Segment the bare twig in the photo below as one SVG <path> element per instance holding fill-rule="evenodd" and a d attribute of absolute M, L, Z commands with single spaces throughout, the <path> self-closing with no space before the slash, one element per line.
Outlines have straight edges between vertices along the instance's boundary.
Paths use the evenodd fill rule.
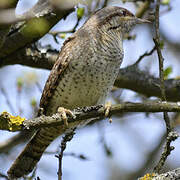
<path fill-rule="evenodd" d="M 64 156 L 71 156 L 78 159 L 83 160 L 89 160 L 89 158 L 82 154 L 68 153 L 64 153 Z"/>
<path fill-rule="evenodd" d="M 161 153 L 161 157 L 158 163 L 158 165 L 154 168 L 154 172 L 159 173 L 165 162 L 167 158 L 170 154 L 173 149 L 174 151 L 174 147 L 172 145 L 171 147 L 171 142 L 176 140 L 179 136 L 176 132 L 172 131 L 168 134 L 168 135 L 166 139 L 166 143 L 162 154 Z"/>
<path fill-rule="evenodd" d="M 165 89 L 164 80 L 163 65 L 164 67 L 163 63 L 164 59 L 161 52 L 160 44 L 160 40 L 159 25 L 159 12 L 160 4 L 160 0 L 157 0 L 156 8 L 155 17 L 156 17 L 155 20 L 155 38 L 153 39 L 154 41 L 158 56 L 159 64 L 159 71 L 160 83 L 160 87 L 162 96 L 162 100 L 165 101 L 166 101 Z"/>
<path fill-rule="evenodd" d="M 140 62 L 144 57 L 152 55 L 155 50 L 156 50 L 156 46 L 154 46 L 152 50 L 148 52 L 146 52 L 140 56 L 134 64 L 134 65 L 138 65 Z"/>
<path fill-rule="evenodd" d="M 158 56 L 159 64 L 159 68 L 160 86 L 161 92 L 162 98 L 161 96 L 162 101 L 166 101 L 165 87 L 164 80 L 163 63 L 164 59 L 161 52 L 160 43 L 159 23 L 159 16 L 160 0 L 157 0 L 156 4 L 155 21 L 155 38 L 153 39 L 155 44 Z M 178 138 L 178 134 L 177 133 L 172 131 L 170 124 L 170 120 L 167 112 L 164 112 L 163 115 L 164 115 L 164 119 L 166 124 L 167 135 L 166 144 L 164 148 L 164 150 L 158 163 L 154 169 L 155 172 L 158 173 L 159 173 L 163 166 L 167 158 L 170 154 L 170 152 L 175 148 L 173 148 L 170 146 L 171 142 L 177 139 Z"/>
<path fill-rule="evenodd" d="M 110 147 L 109 148 L 106 142 L 106 140 L 104 136 L 104 130 L 100 123 L 98 123 L 98 131 L 100 138 L 100 142 L 102 145 L 105 152 L 108 157 L 112 157 L 112 155 L 113 155 L 111 150 Z"/>
<path fill-rule="evenodd" d="M 75 129 L 71 130 L 70 132 L 66 133 L 61 142 L 61 150 L 59 154 L 59 155 L 54 156 L 57 157 L 59 160 L 58 176 L 58 180 L 62 180 L 62 162 L 63 154 L 66 148 L 67 142 L 72 140 L 73 137 L 75 133 Z"/>
<path fill-rule="evenodd" d="M 89 160 L 89 158 L 82 154 L 78 154 L 71 152 L 66 152 L 68 153 L 63 153 L 63 156 L 71 156 L 78 159 L 83 160 Z M 45 151 L 44 154 L 47 155 L 57 154 L 58 153 L 58 149 L 57 151 Z"/>
<path fill-rule="evenodd" d="M 65 31 L 50 31 L 49 34 L 52 35 L 56 43 L 59 42 L 57 40 L 57 36 L 61 37 L 60 36 L 60 34 L 70 33 L 74 33 L 75 32 L 77 27 L 78 27 L 80 20 L 81 19 L 77 19 L 77 21 L 75 25 L 72 29 Z"/>
<path fill-rule="evenodd" d="M 159 24 L 159 12 L 160 4 L 160 0 L 157 0 L 156 6 L 155 19 L 155 38 L 153 39 L 155 44 L 158 56 L 159 64 L 159 69 L 160 85 L 161 92 L 162 98 L 160 98 L 164 101 L 166 101 L 165 89 L 164 78 L 163 65 L 164 67 L 163 63 L 164 59 L 161 52 L 160 45 L 160 41 Z M 169 133 L 171 129 L 170 126 L 170 121 L 167 113 L 164 113 L 164 118 L 166 125 L 167 130 L 167 134 Z"/>
<path fill-rule="evenodd" d="M 5 179 L 8 180 L 8 178 L 5 174 L 1 173 L 0 172 L 0 177 Z"/>

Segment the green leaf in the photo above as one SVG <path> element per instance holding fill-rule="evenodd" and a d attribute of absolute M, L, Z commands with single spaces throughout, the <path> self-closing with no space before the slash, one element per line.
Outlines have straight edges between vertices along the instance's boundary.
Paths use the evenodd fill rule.
<path fill-rule="evenodd" d="M 77 11 L 77 15 L 78 19 L 81 19 L 84 14 L 84 8 L 78 8 Z"/>
<path fill-rule="evenodd" d="M 16 80 L 16 83 L 18 91 L 21 91 L 22 89 L 23 83 L 24 85 L 24 79 L 23 81 L 22 77 L 18 77 Z"/>
<path fill-rule="evenodd" d="M 164 41 L 163 40 L 159 42 L 161 43 L 159 44 L 161 49 L 163 49 L 164 45 Z"/>
<path fill-rule="evenodd" d="M 168 79 L 168 77 L 172 72 L 172 67 L 170 66 L 166 68 L 163 73 L 164 73 L 164 79 Z"/>
<path fill-rule="evenodd" d="M 66 37 L 66 33 L 61 33 L 60 36 L 60 38 L 65 39 Z"/>
<path fill-rule="evenodd" d="M 37 102 L 35 98 L 32 98 L 30 103 L 32 107 L 36 107 L 37 106 Z"/>
<path fill-rule="evenodd" d="M 162 0 L 161 4 L 164 5 L 169 5 L 170 1 L 171 0 Z"/>

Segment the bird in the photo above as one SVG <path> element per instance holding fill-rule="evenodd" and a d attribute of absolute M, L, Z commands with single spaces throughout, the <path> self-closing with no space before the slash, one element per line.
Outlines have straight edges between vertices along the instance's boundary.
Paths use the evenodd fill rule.
<path fill-rule="evenodd" d="M 123 38 L 124 34 L 129 32 L 136 24 L 147 23 L 150 21 L 138 18 L 125 8 L 114 6 L 109 6 L 98 10 L 85 22 L 83 26 L 74 33 L 66 40 L 64 42 L 57 59 L 51 71 L 43 91 L 40 102 L 40 106 L 43 110 L 44 115 L 50 116 L 57 112 L 58 108 L 62 106 L 66 110 L 71 110 L 78 108 L 97 105 L 105 103 L 105 99 L 112 88 L 119 71 L 120 66 L 122 62 L 124 54 L 123 47 Z M 8 175 L 9 179 L 16 179 L 30 173 L 39 161 L 43 153 L 52 141 L 67 131 L 67 127 L 65 126 L 49 127 L 39 129 L 33 136 L 30 141 L 14 162 L 8 171 Z M 79 122 L 67 124 L 69 129 L 73 128 L 79 125 Z"/>

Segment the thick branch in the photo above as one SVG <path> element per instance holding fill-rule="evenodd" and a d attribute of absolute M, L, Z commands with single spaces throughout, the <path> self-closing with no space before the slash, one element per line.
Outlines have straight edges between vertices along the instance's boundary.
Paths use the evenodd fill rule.
<path fill-rule="evenodd" d="M 160 82 L 159 78 L 156 78 L 150 75 L 146 72 L 141 71 L 135 66 L 128 66 L 128 67 L 121 69 L 120 70 L 117 78 L 114 85 L 120 88 L 124 88 L 129 89 L 144 95 L 148 97 L 154 96 L 157 97 L 161 97 Z M 165 87 L 166 97 L 168 101 L 176 101 L 174 102 L 180 101 L 180 80 L 172 79 L 167 79 L 169 80 L 165 80 Z"/>
<path fill-rule="evenodd" d="M 63 125 L 63 121 L 58 113 L 53 115 L 54 116 L 45 116 L 43 115 L 39 117 L 33 119 L 25 120 L 20 119 L 20 117 L 15 118 L 17 117 L 10 116 L 6 113 L 0 115 L 1 124 L 0 125 L 0 129 L 5 130 L 10 130 L 15 131 L 25 129 L 36 129 L 44 127 L 56 126 L 58 125 L 62 126 Z M 113 105 L 110 110 L 109 115 L 110 116 L 123 112 L 174 112 L 180 112 L 180 104 L 178 103 L 164 102 L 156 102 L 136 103 L 126 102 L 121 104 Z M 69 117 L 68 119 L 68 123 L 70 124 L 74 122 L 80 121 L 84 121 L 91 118 L 104 118 L 105 116 L 105 108 L 102 106 L 95 106 L 91 107 L 87 107 L 82 109 L 75 109 L 74 112 L 75 118 Z"/>
<path fill-rule="evenodd" d="M 140 71 L 137 66 L 128 66 L 128 67 L 120 69 L 119 72 L 118 76 L 115 82 L 115 86 L 122 88 L 129 89 L 136 92 L 144 95 L 148 97 L 154 96 L 157 97 L 161 97 L 160 85 L 160 81 L 159 78 L 156 78 L 143 71 Z M 25 48 L 21 50 L 17 53 L 13 53 L 12 55 L 5 58 L 0 66 L 15 64 L 27 65 L 27 66 L 46 69 L 51 69 L 58 55 L 58 51 L 54 50 L 50 50 L 44 51 L 44 49 L 40 50 L 38 50 L 32 47 L 28 47 L 30 48 Z M 174 102 L 180 101 L 180 80 L 178 79 L 167 79 L 169 80 L 165 80 L 165 83 L 166 97 L 168 101 L 176 101 Z"/>
<path fill-rule="evenodd" d="M 31 19 L 16 25 L 12 32 L 9 34 L 0 50 L 0 58 L 6 57 L 19 49 L 31 43 L 36 41 L 46 34 L 58 21 L 65 17 L 71 12 L 73 11 L 73 7 L 68 7 L 68 9 L 62 9 L 60 14 L 60 11 L 58 11 L 58 15 L 56 15 L 50 5 L 48 0 L 40 0 L 30 11 L 24 14 L 25 17 L 35 13 L 35 17 Z M 0 67 L 2 63 L 3 65 L 4 63 L 2 58 L 0 63 Z"/>
<path fill-rule="evenodd" d="M 156 78 L 150 75 L 146 72 L 139 70 L 137 66 L 128 66 L 128 67 L 120 69 L 119 72 L 118 76 L 115 82 L 115 86 L 122 88 L 129 89 L 136 92 L 144 95 L 148 97 L 154 96 L 157 97 L 161 97 L 160 85 L 160 81 L 159 78 Z M 51 69 L 58 55 L 58 51 L 54 50 L 50 50 L 44 51 L 44 49 L 40 50 L 38 50 L 32 47 L 28 47 L 21 50 L 3 59 L 2 65 L 0 62 L 0 67 L 3 66 L 7 65 L 16 64 L 26 65 L 32 67 L 47 69 Z M 176 101 L 174 102 L 180 101 L 180 80 L 176 79 L 167 79 L 169 80 L 165 80 L 165 83 L 166 97 L 168 101 Z"/>
<path fill-rule="evenodd" d="M 11 26 L 9 25 L 0 25 L 0 48 L 1 48 L 6 39 L 6 37 L 9 31 Z M 3 4 L 1 1 L 0 5 L 0 9 L 2 13 L 2 9 L 5 10 L 3 9 L 11 8 L 15 8 L 18 2 L 18 0 L 12 0 L 10 1 L 3 1 Z M 0 17 L 1 19 L 1 15 Z M 7 17 L 6 18 L 7 20 Z"/>
<path fill-rule="evenodd" d="M 0 63 L 0 68 L 2 65 L 2 67 L 6 65 L 10 65 L 17 64 L 25 65 L 31 67 L 47 69 L 51 69 L 56 60 L 58 55 L 58 51 L 57 50 L 53 50 L 49 49 L 48 50 L 42 49 L 37 49 L 37 48 L 33 46 L 29 46 L 31 47 L 24 48 L 18 51 L 18 52 L 19 53 L 15 52 L 5 58 L 1 59 L 2 60 Z"/>
<path fill-rule="evenodd" d="M 14 8 L 15 7 L 18 1 L 19 0 L 7 0 L 5 1 L 6 0 L 0 2 L 0 11 L 1 9 Z"/>

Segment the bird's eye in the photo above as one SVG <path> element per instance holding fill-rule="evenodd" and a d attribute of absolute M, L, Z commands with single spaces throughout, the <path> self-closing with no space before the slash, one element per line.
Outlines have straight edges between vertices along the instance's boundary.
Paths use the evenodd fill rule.
<path fill-rule="evenodd" d="M 121 12 L 123 13 L 123 16 L 126 16 L 127 12 L 126 14 L 126 11 Z"/>

